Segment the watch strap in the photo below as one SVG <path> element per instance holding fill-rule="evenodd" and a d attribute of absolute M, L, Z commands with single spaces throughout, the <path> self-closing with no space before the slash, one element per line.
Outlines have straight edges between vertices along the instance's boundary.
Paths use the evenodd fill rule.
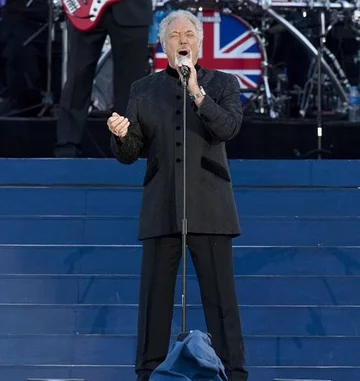
<path fill-rule="evenodd" d="M 206 95 L 206 93 L 202 86 L 200 86 L 200 91 L 195 94 L 191 94 L 191 93 L 189 94 L 191 99 L 194 100 L 198 98 L 202 97 Z"/>

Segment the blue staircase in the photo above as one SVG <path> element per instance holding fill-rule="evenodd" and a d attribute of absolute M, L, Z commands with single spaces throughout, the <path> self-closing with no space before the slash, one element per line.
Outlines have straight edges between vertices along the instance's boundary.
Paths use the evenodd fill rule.
<path fill-rule="evenodd" d="M 112 160 L 2 159 L 0 166 L 0 381 L 25 381 L 29 378 L 76 378 L 88 381 L 135 381 L 133 366 L 135 351 L 138 289 L 141 248 L 137 239 L 137 230 L 144 162 L 140 161 L 131 166 L 123 166 Z M 234 241 L 234 258 L 237 290 L 247 351 L 247 367 L 250 373 L 249 381 L 271 381 L 276 378 L 317 379 L 336 381 L 360 381 L 360 161 L 232 161 L 230 165 L 243 234 Z M 188 299 L 188 328 L 206 330 L 194 270 L 189 260 Z M 174 337 L 180 330 L 181 318 L 180 299 L 181 285 L 179 277 L 173 325 Z"/>

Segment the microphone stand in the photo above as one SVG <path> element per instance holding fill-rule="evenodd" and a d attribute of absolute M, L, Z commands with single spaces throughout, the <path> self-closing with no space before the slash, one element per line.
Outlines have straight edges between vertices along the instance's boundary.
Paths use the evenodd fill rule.
<path fill-rule="evenodd" d="M 323 128 L 322 117 L 322 79 L 323 75 L 322 70 L 322 62 L 324 54 L 326 47 L 325 48 L 327 34 L 328 34 L 337 21 L 335 17 L 326 29 L 325 12 L 323 7 L 320 12 L 320 32 L 318 52 L 317 68 L 318 76 L 317 99 L 318 97 L 317 108 L 317 132 L 318 142 L 316 151 L 318 155 L 318 159 L 322 159 L 322 154 L 330 152 L 323 149 L 322 146 L 322 132 Z"/>
<path fill-rule="evenodd" d="M 46 82 L 46 90 L 43 96 L 42 103 L 19 110 L 17 110 L 6 115 L 6 117 L 11 117 L 21 113 L 33 110 L 43 106 L 43 107 L 39 112 L 37 116 L 40 117 L 44 115 L 46 111 L 50 109 L 53 105 L 53 98 L 51 90 L 52 84 L 52 47 L 54 27 L 54 15 L 53 4 L 52 0 L 48 0 L 48 19 L 46 23 L 37 31 L 25 41 L 23 42 L 22 46 L 25 47 L 39 35 L 47 29 L 47 46 L 46 53 L 47 51 Z"/>
<path fill-rule="evenodd" d="M 318 101 L 317 120 L 318 124 L 317 131 L 318 143 L 317 147 L 318 153 L 318 159 L 322 158 L 321 152 L 322 154 L 322 76 L 321 63 L 323 55 L 324 47 L 326 41 L 325 24 L 325 14 L 323 8 L 320 13 L 320 36 L 318 52 L 318 83 Z"/>
<path fill-rule="evenodd" d="M 186 204 L 187 186 L 186 178 L 187 148 L 186 140 L 187 132 L 187 125 L 186 121 L 187 113 L 187 90 L 188 80 L 190 73 L 185 71 L 184 71 L 182 75 L 183 79 L 182 83 L 183 85 L 183 207 L 182 230 L 182 315 L 181 332 L 182 333 L 178 334 L 177 341 L 183 341 L 191 331 L 187 332 L 186 331 L 187 304 L 186 303 L 187 292 L 186 281 L 186 264 L 187 232 L 188 228 L 187 219 L 187 202 Z M 211 339 L 211 335 L 208 333 L 209 338 Z"/>
<path fill-rule="evenodd" d="M 187 152 L 186 145 L 186 125 L 187 107 L 186 109 L 187 92 L 186 92 L 188 81 L 188 77 L 185 75 L 183 75 L 183 135 L 183 208 L 182 231 L 182 265 L 183 269 L 182 274 L 182 318 L 181 329 L 184 334 L 186 330 L 186 318 L 187 314 L 186 299 L 186 258 L 187 236 L 187 223 L 186 194 L 187 190 L 186 177 L 186 150 Z"/>

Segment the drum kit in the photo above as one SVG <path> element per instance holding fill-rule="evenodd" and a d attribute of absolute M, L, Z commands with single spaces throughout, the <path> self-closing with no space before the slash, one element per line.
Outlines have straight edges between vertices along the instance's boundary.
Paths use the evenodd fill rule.
<path fill-rule="evenodd" d="M 241 90 L 241 100 L 246 114 L 267 116 L 273 119 L 292 116 L 307 117 L 314 115 L 319 109 L 319 99 L 321 104 L 321 112 L 341 116 L 347 114 L 349 93 L 351 85 L 346 70 L 326 43 L 329 35 L 337 25 L 350 28 L 353 34 L 352 41 L 360 40 L 360 2 L 335 1 L 239 0 L 170 0 L 168 1 L 154 1 L 153 24 L 150 28 L 149 41 L 148 74 L 162 70 L 166 67 L 167 61 L 158 38 L 159 26 L 162 19 L 173 10 L 186 9 L 198 16 L 203 23 L 204 29 L 204 40 L 200 51 L 199 64 L 205 67 L 224 71 L 233 74 L 238 79 Z M 110 110 L 112 103 L 112 64 L 110 43 L 106 42 L 97 68 L 92 97 L 92 108 L 101 111 Z M 360 43 L 355 56 L 360 57 Z"/>

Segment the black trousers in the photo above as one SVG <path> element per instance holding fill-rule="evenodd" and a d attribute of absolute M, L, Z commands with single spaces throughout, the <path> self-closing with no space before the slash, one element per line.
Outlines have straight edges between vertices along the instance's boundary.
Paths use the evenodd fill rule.
<path fill-rule="evenodd" d="M 196 235 L 188 234 L 187 243 L 198 278 L 207 329 L 212 336 L 212 345 L 218 356 L 224 364 L 229 381 L 247 381 L 247 373 L 244 368 L 244 347 L 234 280 L 232 250 L 232 241 L 230 237 L 217 235 Z M 181 235 L 177 236 L 167 236 L 143 240 L 143 253 L 141 274 L 139 306 L 137 356 L 135 369 L 138 376 L 138 381 L 147 381 L 152 371 L 165 360 L 169 349 L 173 311 L 175 286 L 181 257 Z"/>
<path fill-rule="evenodd" d="M 106 36 L 110 35 L 113 62 L 114 102 L 114 110 L 121 115 L 125 114 L 131 83 L 146 74 L 148 51 L 148 26 L 133 27 L 117 25 L 110 6 L 104 14 L 100 23 L 93 29 L 85 33 L 77 30 L 68 21 L 69 51 L 67 81 L 63 89 L 60 100 L 57 127 L 57 140 L 55 150 L 55 157 L 74 157 L 81 156 L 81 143 L 87 119 L 91 99 L 93 82 L 97 65 Z M 104 128 L 108 128 L 105 123 Z"/>

